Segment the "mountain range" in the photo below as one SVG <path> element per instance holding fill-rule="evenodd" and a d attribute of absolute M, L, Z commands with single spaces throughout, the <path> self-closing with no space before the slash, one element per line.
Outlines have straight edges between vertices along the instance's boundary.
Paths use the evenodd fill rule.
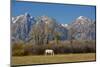
<path fill-rule="evenodd" d="M 34 39 L 35 36 L 41 36 L 38 38 L 42 39 L 41 38 L 45 39 L 48 38 L 49 40 L 53 40 L 55 37 L 55 36 L 61 40 L 70 40 L 72 36 L 74 38 L 72 39 L 81 40 L 95 40 L 96 30 L 95 31 L 96 26 L 95 28 L 96 24 L 96 21 L 94 21 L 90 19 L 83 16 L 80 16 L 74 20 L 72 20 L 74 21 L 69 23 L 71 24 L 59 24 L 54 18 L 46 16 L 40 16 L 34 17 L 27 13 L 25 13 L 25 14 L 14 17 L 12 17 L 11 28 L 11 39 L 12 41 L 16 41 L 21 40 L 26 42 L 31 40 Z"/>

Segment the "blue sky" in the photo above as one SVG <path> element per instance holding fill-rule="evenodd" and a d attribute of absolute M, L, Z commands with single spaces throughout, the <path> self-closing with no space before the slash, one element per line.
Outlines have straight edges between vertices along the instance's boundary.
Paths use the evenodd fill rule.
<path fill-rule="evenodd" d="M 80 16 L 84 16 L 93 20 L 97 19 L 95 17 L 95 13 L 96 9 L 95 11 L 95 6 L 85 6 L 75 5 L 71 5 L 65 4 L 67 5 L 61 4 L 49 4 L 43 3 L 29 2 L 20 2 L 16 1 L 18 2 L 13 2 L 12 5 L 12 16 L 17 16 L 21 14 L 28 13 L 32 15 L 33 16 L 43 16 L 44 15 L 55 18 L 58 23 L 61 23 L 66 24 L 67 23 L 68 24 L 75 20 L 76 18 Z"/>

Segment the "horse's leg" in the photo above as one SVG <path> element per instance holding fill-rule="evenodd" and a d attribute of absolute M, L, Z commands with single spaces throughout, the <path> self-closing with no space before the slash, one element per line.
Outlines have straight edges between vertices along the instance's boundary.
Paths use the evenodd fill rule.
<path fill-rule="evenodd" d="M 51 53 L 51 57 L 53 55 L 52 51 Z"/>
<path fill-rule="evenodd" d="M 45 57 L 47 54 L 47 52 L 45 52 Z"/>
<path fill-rule="evenodd" d="M 48 55 L 48 52 L 46 52 L 46 55 Z"/>
<path fill-rule="evenodd" d="M 54 57 L 54 53 L 53 51 L 53 55 Z"/>

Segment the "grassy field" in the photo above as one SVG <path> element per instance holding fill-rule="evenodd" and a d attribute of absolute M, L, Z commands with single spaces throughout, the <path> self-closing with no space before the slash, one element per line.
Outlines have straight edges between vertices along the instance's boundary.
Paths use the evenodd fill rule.
<path fill-rule="evenodd" d="M 65 54 L 59 55 L 49 56 L 51 55 L 46 56 L 42 55 L 32 56 L 23 56 L 19 57 L 15 56 L 17 57 L 13 56 L 12 59 L 12 65 L 20 65 L 33 64 L 39 64 L 52 63 L 56 63 L 69 62 L 73 62 L 86 61 L 95 61 L 96 60 L 95 57 L 95 53 L 88 53 L 86 54 Z"/>

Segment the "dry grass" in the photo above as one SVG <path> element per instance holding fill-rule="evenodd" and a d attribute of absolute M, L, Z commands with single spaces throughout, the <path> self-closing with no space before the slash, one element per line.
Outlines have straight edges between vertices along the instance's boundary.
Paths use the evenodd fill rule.
<path fill-rule="evenodd" d="M 52 63 L 56 63 L 69 62 L 73 62 L 86 61 L 95 61 L 96 60 L 95 57 L 95 53 L 88 53 L 86 54 L 65 54 L 59 55 L 49 56 L 51 55 L 47 56 L 42 55 L 30 56 L 19 56 L 21 57 L 15 56 L 17 57 L 13 56 L 12 59 L 12 65 L 21 65 L 34 64 L 41 64 Z"/>

